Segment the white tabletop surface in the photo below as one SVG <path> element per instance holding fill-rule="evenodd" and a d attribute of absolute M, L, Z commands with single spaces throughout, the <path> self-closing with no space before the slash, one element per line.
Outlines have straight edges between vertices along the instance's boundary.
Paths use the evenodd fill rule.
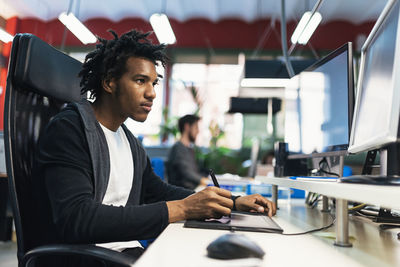
<path fill-rule="evenodd" d="M 201 267 L 210 266 L 282 266 L 344 266 L 348 267 L 355 266 L 400 266 L 400 243 L 397 239 L 396 230 L 380 231 L 375 223 L 363 218 L 350 218 L 350 234 L 353 244 L 353 248 L 344 248 L 333 246 L 333 238 L 322 237 L 323 234 L 334 236 L 334 226 L 322 233 L 311 234 L 296 236 L 286 236 L 277 234 L 246 232 L 236 232 L 240 234 L 244 234 L 257 243 L 263 248 L 266 254 L 262 260 L 255 259 L 233 260 L 227 261 L 208 258 L 206 249 L 207 245 L 222 234 L 228 233 L 228 231 L 184 228 L 182 223 L 171 224 L 147 250 L 135 265 L 139 267 L 150 266 L 164 267 L 169 266 Z M 306 208 L 304 204 L 292 200 L 290 204 L 280 204 L 280 209 L 274 219 L 283 229 L 285 233 L 301 232 L 328 224 L 332 221 L 332 217 L 326 213 L 322 213 L 315 209 Z"/>
<path fill-rule="evenodd" d="M 256 180 L 261 182 L 280 186 L 296 188 L 332 197 L 337 198 L 375 205 L 387 208 L 400 209 L 400 186 L 386 186 L 378 185 L 354 184 L 334 182 L 294 180 L 287 178 L 277 178 L 261 176 L 257 176 Z"/>

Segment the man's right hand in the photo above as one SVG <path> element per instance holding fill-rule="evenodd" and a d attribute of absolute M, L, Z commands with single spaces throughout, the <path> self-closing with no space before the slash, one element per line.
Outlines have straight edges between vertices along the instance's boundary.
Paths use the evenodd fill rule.
<path fill-rule="evenodd" d="M 167 204 L 169 215 L 169 221 L 170 223 L 182 220 L 191 219 L 220 218 L 225 215 L 229 215 L 233 206 L 233 202 L 231 199 L 231 192 L 227 190 L 222 189 L 215 187 L 208 187 L 203 190 L 187 197 L 185 199 L 173 201 L 168 201 Z"/>

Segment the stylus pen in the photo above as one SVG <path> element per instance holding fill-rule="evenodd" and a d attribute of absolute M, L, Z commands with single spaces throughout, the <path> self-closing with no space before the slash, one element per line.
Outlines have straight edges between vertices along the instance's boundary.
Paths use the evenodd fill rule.
<path fill-rule="evenodd" d="M 218 187 L 219 189 L 220 187 L 220 186 L 212 169 L 210 169 L 209 172 L 210 175 L 214 184 L 214 186 Z"/>
<path fill-rule="evenodd" d="M 209 169 L 209 173 L 211 177 L 215 187 L 221 188 L 220 187 L 220 186 L 214 173 L 212 169 Z M 232 228 L 229 230 L 232 232 L 234 232 Z M 229 214 L 228 217 L 231 218 L 231 214 Z"/>

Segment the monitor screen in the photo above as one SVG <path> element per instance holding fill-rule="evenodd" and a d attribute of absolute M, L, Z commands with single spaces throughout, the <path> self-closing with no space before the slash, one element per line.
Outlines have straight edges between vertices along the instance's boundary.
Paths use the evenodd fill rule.
<path fill-rule="evenodd" d="M 352 47 L 351 43 L 347 43 L 290 80 L 290 85 L 286 88 L 285 99 L 285 142 L 288 143 L 289 156 L 297 156 L 304 157 L 343 154 L 347 153 L 354 98 Z"/>
<path fill-rule="evenodd" d="M 400 55 L 398 38 L 399 6 L 399 1 L 389 1 L 366 41 L 362 49 L 360 72 L 357 88 L 358 92 L 357 97 L 352 131 L 349 152 L 355 153 L 384 147 L 385 145 L 396 142 L 398 138 L 398 129 L 400 110 L 400 86 L 399 82 L 400 72 L 398 58 Z"/>

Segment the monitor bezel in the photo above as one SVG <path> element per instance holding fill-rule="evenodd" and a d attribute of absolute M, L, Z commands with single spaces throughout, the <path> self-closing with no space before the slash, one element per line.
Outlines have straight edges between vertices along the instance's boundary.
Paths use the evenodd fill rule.
<path fill-rule="evenodd" d="M 348 82 L 348 139 L 350 143 L 350 130 L 352 126 L 353 117 L 354 99 L 354 76 L 353 55 L 352 42 L 347 42 L 326 56 L 304 70 L 304 72 L 310 72 L 323 65 L 344 52 L 347 51 L 347 68 L 348 74 L 347 78 Z M 290 144 L 288 144 L 289 148 L 288 155 L 288 159 L 308 158 L 338 156 L 347 155 L 348 153 L 347 148 L 348 150 L 349 143 L 345 144 L 341 144 L 325 147 L 323 149 L 324 151 L 319 151 L 306 154 L 307 153 L 296 152 L 290 151 Z"/>
<path fill-rule="evenodd" d="M 389 121 L 389 131 L 385 131 L 380 135 L 363 142 L 360 144 L 355 144 L 355 125 L 359 111 L 365 64 L 367 50 L 380 32 L 384 23 L 395 4 L 397 0 L 390 0 L 386 5 L 370 33 L 361 50 L 361 57 L 357 87 L 357 93 L 352 126 L 348 151 L 352 154 L 382 148 L 388 145 L 399 141 L 399 119 Z M 398 58 L 400 55 L 400 39 L 400 17 L 397 23 L 397 30 L 394 57 L 393 69 L 391 85 L 392 88 L 400 88 L 400 62 Z M 390 117 L 392 118 L 396 117 L 399 118 L 400 114 L 400 90 L 392 90 L 392 97 Z M 400 14 L 400 7 L 398 13 Z"/>

